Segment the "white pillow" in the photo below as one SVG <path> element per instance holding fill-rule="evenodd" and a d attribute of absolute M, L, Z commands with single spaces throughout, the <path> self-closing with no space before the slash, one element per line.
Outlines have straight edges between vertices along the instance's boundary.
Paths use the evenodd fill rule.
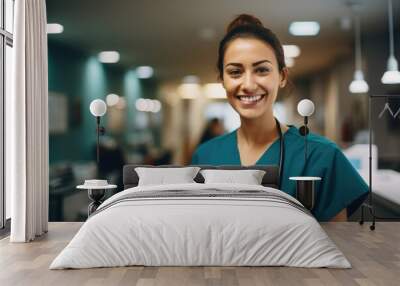
<path fill-rule="evenodd" d="M 205 180 L 205 183 L 231 183 L 242 184 L 257 185 L 261 185 L 264 176 L 266 172 L 262 170 L 251 170 L 253 169 L 245 170 L 225 170 L 208 169 L 200 171 Z"/>
<path fill-rule="evenodd" d="M 201 168 L 197 167 L 191 167 L 169 168 L 154 168 L 138 167 L 134 169 L 138 175 L 139 179 L 138 186 L 154 185 L 175 184 L 191 183 L 195 183 L 194 179 Z"/>

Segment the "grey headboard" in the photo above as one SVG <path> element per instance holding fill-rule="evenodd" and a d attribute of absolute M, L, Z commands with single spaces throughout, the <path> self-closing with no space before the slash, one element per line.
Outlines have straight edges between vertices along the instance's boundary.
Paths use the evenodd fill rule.
<path fill-rule="evenodd" d="M 265 170 L 266 173 L 263 178 L 262 183 L 263 186 L 278 188 L 278 166 L 272 165 L 243 166 L 225 165 L 220 166 L 202 165 L 190 165 L 193 166 L 197 166 L 203 169 L 227 169 L 231 170 L 250 169 Z M 123 178 L 124 190 L 138 185 L 139 178 L 135 170 L 136 167 L 156 167 L 160 168 L 183 167 L 176 165 L 159 165 L 161 166 L 142 165 L 128 164 L 123 167 Z M 199 183 L 204 183 L 204 179 L 200 173 L 193 179 Z"/>

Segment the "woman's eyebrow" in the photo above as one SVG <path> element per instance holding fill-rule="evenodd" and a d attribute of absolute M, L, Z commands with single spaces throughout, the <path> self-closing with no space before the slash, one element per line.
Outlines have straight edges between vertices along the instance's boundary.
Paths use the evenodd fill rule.
<path fill-rule="evenodd" d="M 230 65 L 232 65 L 238 67 L 242 67 L 242 64 L 238 63 L 229 63 L 224 66 L 226 67 Z"/>
<path fill-rule="evenodd" d="M 263 63 L 267 62 L 271 64 L 272 64 L 271 61 L 264 59 L 266 60 L 261 60 L 256 62 L 252 64 L 252 66 L 256 66 Z M 230 65 L 232 65 L 238 67 L 240 67 L 244 66 L 240 63 L 229 63 L 224 66 L 226 67 Z"/>
<path fill-rule="evenodd" d="M 252 64 L 252 66 L 256 66 L 263 63 L 267 62 L 271 64 L 271 61 L 267 60 L 260 60 L 262 61 L 258 61 Z"/>

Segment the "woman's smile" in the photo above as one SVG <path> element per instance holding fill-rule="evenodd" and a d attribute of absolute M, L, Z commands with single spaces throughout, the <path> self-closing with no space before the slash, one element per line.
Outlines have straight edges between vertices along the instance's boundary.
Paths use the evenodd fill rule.
<path fill-rule="evenodd" d="M 244 107 L 254 107 L 263 100 L 266 96 L 266 94 L 261 94 L 257 95 L 237 95 L 236 98 Z"/>

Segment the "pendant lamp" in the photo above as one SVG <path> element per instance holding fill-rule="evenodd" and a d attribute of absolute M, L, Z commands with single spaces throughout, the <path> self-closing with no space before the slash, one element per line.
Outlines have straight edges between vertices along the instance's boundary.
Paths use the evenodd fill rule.
<path fill-rule="evenodd" d="M 364 79 L 364 75 L 361 66 L 362 66 L 361 57 L 361 50 L 360 27 L 360 21 L 359 16 L 357 13 L 355 16 L 355 67 L 354 78 L 352 82 L 350 83 L 349 87 L 349 91 L 352 93 L 364 93 L 368 92 L 369 88 L 368 84 L 367 83 Z"/>
<path fill-rule="evenodd" d="M 398 63 L 394 55 L 394 48 L 393 27 L 393 13 L 392 0 L 388 0 L 388 12 L 389 34 L 389 38 L 390 52 L 389 57 L 387 63 L 387 68 L 386 72 L 382 75 L 381 82 L 384 84 L 396 84 L 400 83 L 400 73 L 398 69 Z"/>

